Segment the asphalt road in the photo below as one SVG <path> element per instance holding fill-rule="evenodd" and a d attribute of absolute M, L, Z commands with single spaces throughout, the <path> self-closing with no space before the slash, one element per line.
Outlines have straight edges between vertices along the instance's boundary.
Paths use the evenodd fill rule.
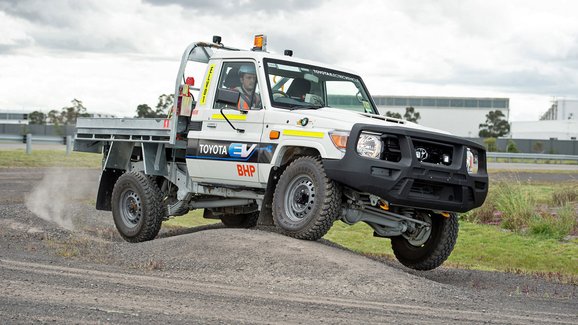
<path fill-rule="evenodd" d="M 360 324 L 376 323 L 425 324 L 453 323 L 460 324 L 482 323 L 503 324 L 578 324 L 578 286 L 549 282 L 538 278 L 499 273 L 441 268 L 428 272 L 418 272 L 405 268 L 395 261 L 370 259 L 322 241 L 317 242 L 301 241 L 263 230 L 227 229 L 220 225 L 183 229 L 163 228 L 158 239 L 136 245 L 123 242 L 116 233 L 109 212 L 94 211 L 92 207 L 99 171 L 88 169 L 14 169 L 0 169 L 0 323 L 139 323 L 303 323 Z"/>
<path fill-rule="evenodd" d="M 488 162 L 488 168 L 490 171 L 494 171 L 498 170 L 503 171 L 514 171 L 512 172 L 521 171 L 560 171 L 564 172 L 569 171 L 578 173 L 578 164 L 562 164 L 526 163 L 502 163 Z"/>

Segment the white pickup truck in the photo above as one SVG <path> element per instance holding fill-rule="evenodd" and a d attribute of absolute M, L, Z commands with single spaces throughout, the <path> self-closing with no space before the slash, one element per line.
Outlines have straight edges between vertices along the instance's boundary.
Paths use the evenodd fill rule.
<path fill-rule="evenodd" d="M 274 226 L 282 233 L 299 239 L 316 240 L 323 237 L 337 219 L 349 224 L 364 222 L 373 228 L 374 236 L 390 238 L 395 255 L 401 263 L 413 269 L 428 270 L 440 266 L 451 253 L 457 238 L 458 228 L 457 212 L 464 212 L 480 206 L 484 202 L 488 189 L 485 149 L 476 143 L 410 122 L 381 116 L 361 78 L 354 73 L 325 64 L 294 58 L 288 49 L 283 56 L 266 52 L 266 38 L 259 34 L 251 51 L 224 46 L 218 36 L 211 42 L 194 42 L 184 51 L 175 87 L 175 104 L 168 118 L 78 118 L 74 150 L 104 154 L 96 209 L 111 211 L 118 231 L 126 241 L 137 242 L 155 239 L 163 221 L 195 209 L 204 209 L 205 218 L 219 218 L 228 227 Z M 187 74 L 189 64 L 205 65 L 205 71 L 199 88 L 194 88 L 194 77 Z"/>

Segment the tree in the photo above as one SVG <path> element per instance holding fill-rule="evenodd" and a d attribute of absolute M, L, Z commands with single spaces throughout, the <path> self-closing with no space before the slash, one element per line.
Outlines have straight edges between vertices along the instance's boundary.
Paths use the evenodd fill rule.
<path fill-rule="evenodd" d="M 400 113 L 388 111 L 385 114 L 385 116 L 399 119 L 402 119 L 402 117 Z"/>
<path fill-rule="evenodd" d="M 34 111 L 29 114 L 28 113 L 28 118 L 29 124 L 34 125 L 44 125 L 46 124 L 47 116 L 45 113 L 38 111 Z"/>
<path fill-rule="evenodd" d="M 63 124 L 76 124 L 77 118 L 80 117 L 86 117 L 90 115 L 86 112 L 86 108 L 83 105 L 82 101 L 75 99 L 71 100 L 72 106 L 68 107 L 63 107 L 61 111 L 61 120 Z"/>
<path fill-rule="evenodd" d="M 48 123 L 55 125 L 58 125 L 56 126 L 63 124 L 63 117 L 61 113 L 56 110 L 52 110 L 48 112 L 47 116 L 48 120 Z"/>
<path fill-rule="evenodd" d="M 137 116 L 135 117 L 142 118 L 151 118 L 156 117 L 156 115 L 155 111 L 153 111 L 151 107 L 146 104 L 141 104 L 137 106 Z"/>
<path fill-rule="evenodd" d="M 159 101 L 156 106 L 156 111 L 146 104 L 142 104 L 138 105 L 136 110 L 137 116 L 135 117 L 152 118 L 160 117 L 164 118 L 167 117 L 167 113 L 172 109 L 174 102 L 174 96 L 171 94 L 163 94 L 158 97 Z"/>
<path fill-rule="evenodd" d="M 516 143 L 513 140 L 509 139 L 507 145 L 506 152 L 517 153 L 519 152 L 519 150 Z"/>
<path fill-rule="evenodd" d="M 174 95 L 172 94 L 163 94 L 159 96 L 159 101 L 156 107 L 156 113 L 158 117 L 166 117 L 168 113 L 173 106 L 174 102 Z"/>
<path fill-rule="evenodd" d="M 535 153 L 543 153 L 544 151 L 544 143 L 539 141 L 534 143 L 533 143 L 532 147 L 532 151 Z"/>
<path fill-rule="evenodd" d="M 486 115 L 486 122 L 478 125 L 480 129 L 479 136 L 483 138 L 494 137 L 500 137 L 505 135 L 510 132 L 510 123 L 504 119 L 505 115 L 499 110 L 491 111 Z"/>
<path fill-rule="evenodd" d="M 406 111 L 403 117 L 406 120 L 411 122 L 418 123 L 417 121 L 421 118 L 420 113 L 415 111 L 414 107 L 410 106 L 411 107 L 406 107 Z"/>
<path fill-rule="evenodd" d="M 60 111 L 54 109 L 48 112 L 44 117 L 44 121 L 48 123 L 56 126 L 67 125 L 72 125 L 76 123 L 78 117 L 86 117 L 90 116 L 86 109 L 83 105 L 82 101 L 76 99 L 71 100 L 72 106 L 67 107 L 63 107 Z M 35 114 L 36 115 L 35 119 L 40 119 L 43 113 L 39 112 L 34 112 L 29 115 Z M 30 124 L 36 124 L 35 122 Z"/>
<path fill-rule="evenodd" d="M 483 142 L 488 152 L 496 152 L 497 150 L 497 139 L 495 138 L 485 138 Z"/>

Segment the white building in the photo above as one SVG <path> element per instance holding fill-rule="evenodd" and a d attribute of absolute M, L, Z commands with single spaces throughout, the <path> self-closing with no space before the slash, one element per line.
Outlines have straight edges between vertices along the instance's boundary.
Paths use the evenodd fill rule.
<path fill-rule="evenodd" d="M 28 124 L 28 112 L 23 111 L 1 110 L 0 113 L 0 124 Z"/>
<path fill-rule="evenodd" d="M 547 139 L 574 140 L 578 139 L 578 99 L 562 99 L 553 100 L 552 105 L 547 112 L 543 114 L 539 121 L 511 122 L 511 132 L 512 138 L 524 139 Z"/>
<path fill-rule="evenodd" d="M 500 110 L 508 121 L 509 117 L 509 98 L 483 98 L 461 97 L 429 97 L 401 96 L 374 96 L 373 98 L 379 110 L 381 115 L 385 115 L 387 111 L 400 113 L 403 117 L 407 107 L 414 107 L 415 111 L 419 113 L 421 118 L 417 122 L 422 125 L 447 131 L 455 135 L 466 137 L 478 137 L 479 131 L 479 124 L 485 123 L 487 114 L 491 111 Z"/>
<path fill-rule="evenodd" d="M 511 132 L 512 138 L 519 139 L 547 139 L 570 140 L 576 140 L 578 137 L 578 122 L 577 118 L 572 120 L 551 120 L 529 121 L 517 121 L 511 123 Z"/>
<path fill-rule="evenodd" d="M 543 114 L 540 120 L 574 120 L 578 119 L 578 99 L 566 99 L 562 98 L 553 100 L 553 104 L 547 112 Z"/>

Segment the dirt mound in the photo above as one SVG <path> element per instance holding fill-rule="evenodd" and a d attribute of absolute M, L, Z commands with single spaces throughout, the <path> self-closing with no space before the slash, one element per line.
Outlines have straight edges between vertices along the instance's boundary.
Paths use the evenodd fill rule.
<path fill-rule="evenodd" d="M 211 229 L 137 244 L 123 244 L 115 247 L 115 259 L 122 261 L 128 265 L 153 268 L 166 272 L 174 272 L 192 279 L 232 284 L 239 283 L 279 291 L 300 287 L 308 294 L 316 295 L 347 296 L 382 296 L 385 291 L 393 296 L 404 297 L 412 296 L 416 299 L 425 292 L 445 292 L 449 295 L 455 295 L 453 287 L 444 285 L 409 274 L 401 270 L 367 258 L 346 250 L 316 242 L 298 240 L 274 233 L 258 230 L 234 229 Z"/>

